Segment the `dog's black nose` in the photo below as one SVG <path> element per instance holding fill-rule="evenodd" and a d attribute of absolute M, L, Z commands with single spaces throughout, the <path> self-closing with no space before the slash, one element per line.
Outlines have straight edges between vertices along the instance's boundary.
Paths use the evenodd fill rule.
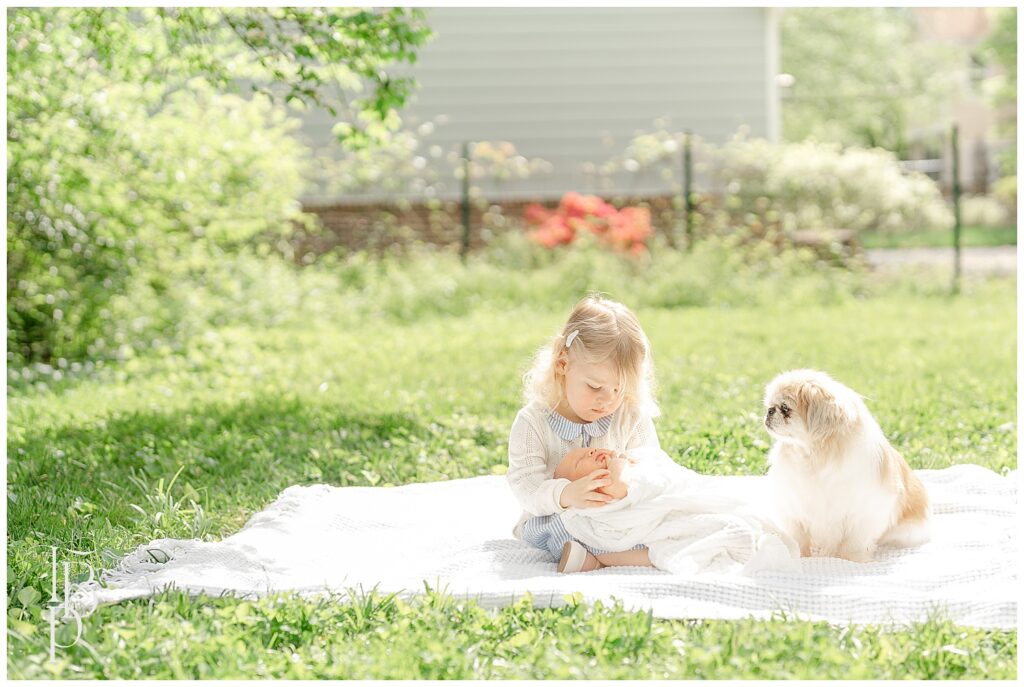
<path fill-rule="evenodd" d="M 773 406 L 774 407 L 769 408 L 767 412 L 767 417 L 771 417 L 775 414 L 776 410 L 777 409 Z"/>

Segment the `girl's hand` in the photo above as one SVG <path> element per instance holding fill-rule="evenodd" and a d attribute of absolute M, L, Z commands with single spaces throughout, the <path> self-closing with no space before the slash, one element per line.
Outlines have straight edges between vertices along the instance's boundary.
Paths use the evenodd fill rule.
<path fill-rule="evenodd" d="M 559 501 L 561 506 L 565 508 L 574 507 L 583 508 L 600 506 L 615 499 L 596 490 L 611 484 L 610 473 L 608 469 L 602 468 L 596 470 L 585 476 L 572 482 L 563 489 Z"/>
<path fill-rule="evenodd" d="M 608 463 L 612 484 L 601 491 L 611 496 L 615 499 L 625 498 L 628 493 L 628 487 L 623 474 L 629 464 L 633 464 L 636 462 L 624 454 L 617 454 L 615 458 Z"/>

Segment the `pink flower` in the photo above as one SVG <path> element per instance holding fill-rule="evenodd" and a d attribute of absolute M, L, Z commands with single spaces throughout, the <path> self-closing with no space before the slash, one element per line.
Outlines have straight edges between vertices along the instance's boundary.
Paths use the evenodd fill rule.
<path fill-rule="evenodd" d="M 524 219 L 528 225 L 540 225 L 552 215 L 553 211 L 547 209 L 537 203 L 530 203 L 524 210 Z"/>
<path fill-rule="evenodd" d="M 558 209 L 568 217 L 583 218 L 592 217 L 605 218 L 615 213 L 615 208 L 597 196 L 591 195 L 585 196 L 575 192 L 568 192 L 563 196 Z"/>
<path fill-rule="evenodd" d="M 573 228 L 567 225 L 566 221 L 560 215 L 551 215 L 542 223 L 538 229 L 529 234 L 530 239 L 546 247 L 552 248 L 558 245 L 563 245 L 571 243 L 575 237 L 575 232 Z"/>
<path fill-rule="evenodd" d="M 629 207 L 618 210 L 597 196 L 568 192 L 562 198 L 556 211 L 549 210 L 536 203 L 529 204 L 524 210 L 524 219 L 527 224 L 536 228 L 528 234 L 530 240 L 550 248 L 571 243 L 579 232 L 588 231 L 597 236 L 600 242 L 622 252 L 628 252 L 636 257 L 647 253 L 646 241 L 652 235 L 651 218 L 648 208 Z"/>
<path fill-rule="evenodd" d="M 567 217 L 564 221 L 567 226 L 572 229 L 574 233 L 585 231 L 593 231 L 591 222 L 584 218 L 572 217 Z"/>
<path fill-rule="evenodd" d="M 625 208 L 609 219 L 609 231 L 606 239 L 614 248 L 627 251 L 634 242 L 644 242 L 651 232 L 649 211 L 642 208 Z"/>
<path fill-rule="evenodd" d="M 652 235 L 651 219 L 650 212 L 647 208 L 635 207 L 622 208 L 618 215 L 618 219 L 628 228 L 630 233 L 634 240 L 639 241 L 644 241 Z"/>

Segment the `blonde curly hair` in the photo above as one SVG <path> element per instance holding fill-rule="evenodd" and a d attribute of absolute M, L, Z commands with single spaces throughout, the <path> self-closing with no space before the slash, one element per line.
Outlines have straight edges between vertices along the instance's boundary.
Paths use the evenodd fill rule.
<path fill-rule="evenodd" d="M 558 333 L 536 352 L 531 368 L 524 375 L 524 399 L 527 403 L 538 401 L 553 410 L 564 397 L 564 384 L 556 373 L 556 363 L 564 354 L 570 361 L 580 360 L 589 365 L 610 362 L 617 371 L 623 396 L 623 405 L 653 418 L 661 414 L 654 397 L 655 388 L 653 362 L 649 342 L 634 313 L 624 305 L 598 294 L 589 294 L 577 303 L 565 324 Z M 567 337 L 578 330 L 570 348 L 566 346 Z"/>

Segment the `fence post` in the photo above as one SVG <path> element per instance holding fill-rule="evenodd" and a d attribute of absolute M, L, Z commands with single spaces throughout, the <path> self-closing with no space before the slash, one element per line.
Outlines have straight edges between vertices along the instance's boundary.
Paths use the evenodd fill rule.
<path fill-rule="evenodd" d="M 464 142 L 462 151 L 463 167 L 461 210 L 462 225 L 463 231 L 462 236 L 461 257 L 464 262 L 468 256 L 470 241 L 470 214 L 469 195 L 470 173 L 470 142 Z"/>
<path fill-rule="evenodd" d="M 960 289 L 961 265 L 961 223 L 959 165 L 958 125 L 954 123 L 952 127 L 952 196 L 954 208 L 953 244 L 954 250 L 954 271 L 952 289 L 954 295 L 958 294 Z"/>
<path fill-rule="evenodd" d="M 684 198 L 686 251 L 692 250 L 693 240 L 693 217 L 692 188 L 692 131 L 685 131 L 683 154 L 684 180 L 683 188 Z"/>

